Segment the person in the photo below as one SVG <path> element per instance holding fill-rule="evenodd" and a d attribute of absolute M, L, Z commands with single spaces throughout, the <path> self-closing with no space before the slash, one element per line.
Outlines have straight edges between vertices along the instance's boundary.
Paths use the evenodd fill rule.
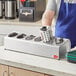
<path fill-rule="evenodd" d="M 70 39 L 71 43 L 71 48 L 74 48 L 76 45 L 76 0 L 48 0 L 47 6 L 45 11 L 42 17 L 42 25 L 45 26 L 51 26 L 52 25 L 52 21 L 54 17 L 55 19 L 55 36 L 57 37 Z"/>

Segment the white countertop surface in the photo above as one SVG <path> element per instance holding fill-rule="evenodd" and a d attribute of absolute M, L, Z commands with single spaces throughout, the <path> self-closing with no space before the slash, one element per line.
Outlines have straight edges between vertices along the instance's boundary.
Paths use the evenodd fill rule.
<path fill-rule="evenodd" d="M 20 53 L 10 51 L 4 50 L 4 48 L 2 45 L 0 48 L 0 63 L 3 64 L 4 64 L 12 66 L 26 69 L 35 71 L 43 73 L 50 74 L 58 76 L 76 76 L 76 64 L 70 63 L 64 60 L 56 60 L 42 57 L 31 55 Z"/>

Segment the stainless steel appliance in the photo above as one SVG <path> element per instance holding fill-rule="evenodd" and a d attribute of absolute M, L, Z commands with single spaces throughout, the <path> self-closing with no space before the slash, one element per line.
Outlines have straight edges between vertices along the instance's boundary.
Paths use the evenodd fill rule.
<path fill-rule="evenodd" d="M 8 19 L 12 19 L 16 18 L 16 0 L 5 0 L 5 18 Z"/>
<path fill-rule="evenodd" d="M 16 0 L 16 12 L 18 18 L 19 16 L 19 0 Z"/>
<path fill-rule="evenodd" d="M 3 0 L 0 0 L 0 18 L 4 17 L 3 16 Z"/>
<path fill-rule="evenodd" d="M 45 9 L 46 3 L 46 1 L 44 0 L 31 0 L 33 1 L 29 0 L 20 0 L 19 14 L 19 20 L 22 21 L 36 21 L 40 20 Z"/>
<path fill-rule="evenodd" d="M 3 0 L 3 18 L 5 15 L 5 0 Z"/>
<path fill-rule="evenodd" d="M 40 36 L 31 34 L 30 35 L 26 33 L 27 34 L 23 33 L 25 34 L 18 32 L 13 32 L 9 34 L 4 38 L 4 48 L 7 50 L 15 52 L 24 53 L 31 54 L 39 56 L 41 56 L 49 58 L 60 59 L 65 57 L 66 52 L 70 51 L 71 46 L 70 41 L 69 39 L 64 39 L 66 38 L 61 39 L 63 38 L 54 38 L 52 43 L 44 43 L 41 38 Z M 36 31 L 35 33 L 37 33 Z"/>

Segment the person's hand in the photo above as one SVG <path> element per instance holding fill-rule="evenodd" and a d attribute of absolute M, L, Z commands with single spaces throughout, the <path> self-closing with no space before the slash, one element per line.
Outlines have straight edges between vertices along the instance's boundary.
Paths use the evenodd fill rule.
<path fill-rule="evenodd" d="M 75 47 L 71 49 L 71 51 L 76 50 L 76 47 Z"/>

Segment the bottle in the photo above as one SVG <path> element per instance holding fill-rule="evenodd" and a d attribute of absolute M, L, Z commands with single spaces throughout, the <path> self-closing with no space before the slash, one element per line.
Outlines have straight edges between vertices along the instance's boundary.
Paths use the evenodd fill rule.
<path fill-rule="evenodd" d="M 19 1 L 21 0 L 16 0 L 16 11 L 17 15 L 16 13 L 17 17 L 19 17 Z"/>
<path fill-rule="evenodd" d="M 0 0 L 0 18 L 3 18 L 3 0 Z"/>
<path fill-rule="evenodd" d="M 15 19 L 16 17 L 16 0 L 5 0 L 5 19 Z"/>

